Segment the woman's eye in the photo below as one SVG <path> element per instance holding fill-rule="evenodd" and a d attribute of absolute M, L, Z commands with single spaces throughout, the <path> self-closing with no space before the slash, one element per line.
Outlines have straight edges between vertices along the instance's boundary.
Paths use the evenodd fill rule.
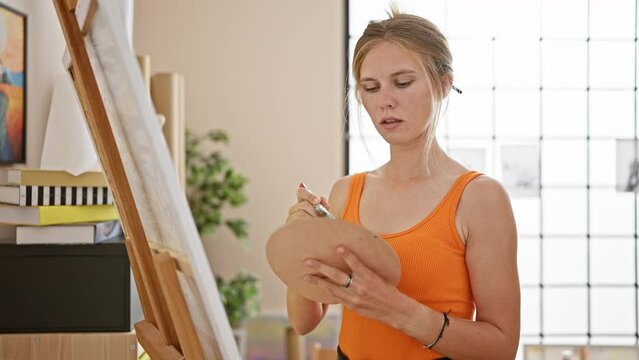
<path fill-rule="evenodd" d="M 377 91 L 378 89 L 378 87 L 368 87 L 364 88 L 365 91 L 370 93 L 373 92 Z"/>
<path fill-rule="evenodd" d="M 400 82 L 396 83 L 396 86 L 400 88 L 405 88 L 409 86 L 412 82 L 408 81 L 410 82 Z"/>

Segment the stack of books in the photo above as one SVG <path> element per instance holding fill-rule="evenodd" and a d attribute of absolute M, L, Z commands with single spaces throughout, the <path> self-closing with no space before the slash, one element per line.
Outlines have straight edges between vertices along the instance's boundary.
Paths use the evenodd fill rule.
<path fill-rule="evenodd" d="M 123 233 L 109 188 L 102 172 L 90 172 L 75 176 L 63 171 L 8 168 L 0 170 L 0 223 L 16 225 L 16 244 L 91 244 L 118 237 Z"/>

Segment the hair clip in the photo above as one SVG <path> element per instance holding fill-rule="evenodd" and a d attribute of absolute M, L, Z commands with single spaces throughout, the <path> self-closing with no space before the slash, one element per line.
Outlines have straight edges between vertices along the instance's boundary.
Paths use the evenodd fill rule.
<path fill-rule="evenodd" d="M 455 86 L 453 85 L 451 85 L 453 90 L 454 90 L 460 94 L 462 94 L 462 90 L 461 90 Z"/>

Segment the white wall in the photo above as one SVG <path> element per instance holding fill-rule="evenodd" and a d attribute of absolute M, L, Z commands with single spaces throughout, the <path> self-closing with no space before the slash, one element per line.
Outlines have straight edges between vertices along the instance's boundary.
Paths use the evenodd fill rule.
<path fill-rule="evenodd" d="M 65 45 L 64 39 L 53 4 L 52 0 L 29 0 L 25 1 L 18 1 L 16 8 L 20 9 L 28 14 L 27 83 L 27 113 L 26 117 L 27 141 L 27 167 L 39 167 L 44 137 L 55 76 L 64 72 L 61 59 L 64 51 Z"/>
<path fill-rule="evenodd" d="M 134 47 L 137 53 L 151 55 L 152 71 L 176 71 L 185 75 L 187 126 L 200 132 L 213 128 L 222 128 L 229 132 L 231 139 L 230 146 L 224 150 L 234 166 L 249 178 L 247 189 L 249 204 L 231 213 L 244 217 L 250 224 L 251 252 L 246 252 L 225 231 L 205 239 L 208 254 L 215 272 L 227 276 L 239 270 L 247 270 L 257 274 L 263 281 L 263 311 L 268 312 L 283 312 L 285 308 L 285 289 L 268 267 L 264 253 L 267 237 L 284 221 L 289 206 L 294 203 L 297 185 L 302 181 L 317 193 L 328 195 L 332 182 L 343 174 L 343 152 L 344 12 L 342 1 L 289 0 L 272 1 L 248 0 L 224 1 L 199 0 L 186 3 L 172 0 L 135 0 Z"/>

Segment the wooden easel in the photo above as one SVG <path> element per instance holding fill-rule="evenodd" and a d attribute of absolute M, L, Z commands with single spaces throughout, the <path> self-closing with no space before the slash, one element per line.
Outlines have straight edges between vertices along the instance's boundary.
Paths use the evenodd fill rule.
<path fill-rule="evenodd" d="M 204 359 L 204 353 L 195 329 L 194 323 L 178 280 L 177 270 L 191 275 L 190 263 L 181 255 L 161 246 L 150 247 L 133 196 L 116 142 L 89 58 L 83 37 L 87 32 L 98 5 L 96 0 L 91 1 L 82 29 L 76 18 L 75 10 L 78 0 L 53 0 L 71 58 L 71 65 L 69 71 L 85 115 L 89 129 L 109 185 L 114 195 L 115 201 L 126 235 L 125 242 L 143 310 L 145 320 L 135 323 L 137 339 L 153 360 L 196 359 Z M 220 354 L 219 347 L 216 343 L 216 353 Z"/>

